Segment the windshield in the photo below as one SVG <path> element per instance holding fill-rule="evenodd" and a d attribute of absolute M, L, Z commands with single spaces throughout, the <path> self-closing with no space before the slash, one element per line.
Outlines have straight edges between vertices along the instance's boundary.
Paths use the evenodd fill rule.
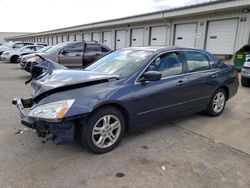
<path fill-rule="evenodd" d="M 97 72 L 118 75 L 122 78 L 127 77 L 131 74 L 135 72 L 139 66 L 143 64 L 148 57 L 153 53 L 152 51 L 140 50 L 128 49 L 124 49 L 112 53 L 102 58 L 91 65 L 84 70 L 91 71 L 95 71 Z"/>
<path fill-rule="evenodd" d="M 6 46 L 10 47 L 12 43 L 13 45 L 13 42 L 12 42 L 7 42 L 9 43 L 4 43 L 1 45 Z"/>
<path fill-rule="evenodd" d="M 53 53 L 61 49 L 69 43 L 67 42 L 63 42 L 65 43 L 60 43 L 52 47 L 45 52 L 47 53 Z"/>

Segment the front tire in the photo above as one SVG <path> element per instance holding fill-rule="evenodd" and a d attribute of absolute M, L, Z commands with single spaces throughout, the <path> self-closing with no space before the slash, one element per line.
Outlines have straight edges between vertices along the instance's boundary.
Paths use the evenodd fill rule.
<path fill-rule="evenodd" d="M 250 78 L 241 77 L 241 85 L 244 87 L 249 87 L 250 85 Z"/>
<path fill-rule="evenodd" d="M 81 137 L 82 135 L 82 141 L 85 146 L 91 151 L 95 153 L 100 154 L 108 152 L 115 148 L 120 142 L 124 134 L 125 128 L 125 121 L 123 115 L 118 109 L 111 107 L 105 107 L 107 108 L 102 108 L 93 113 L 88 119 L 85 125 L 82 126 Z"/>
<path fill-rule="evenodd" d="M 10 60 L 11 63 L 17 63 L 17 61 L 19 57 L 20 56 L 15 55 L 11 57 Z"/>
<path fill-rule="evenodd" d="M 211 101 L 210 102 L 206 111 L 209 116 L 216 117 L 220 115 L 223 111 L 225 107 L 226 103 L 226 93 L 224 89 L 221 88 L 217 90 L 216 91 L 212 97 Z"/>

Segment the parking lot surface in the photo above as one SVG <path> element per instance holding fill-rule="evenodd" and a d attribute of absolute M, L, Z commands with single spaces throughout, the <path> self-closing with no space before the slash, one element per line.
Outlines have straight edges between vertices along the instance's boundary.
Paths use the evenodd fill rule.
<path fill-rule="evenodd" d="M 195 114 L 158 123 L 132 134 L 127 134 L 117 149 L 102 155 L 91 154 L 77 142 L 70 145 L 55 145 L 50 142 L 44 143 L 37 137 L 33 131 L 22 126 L 15 106 L 11 105 L 12 98 L 19 96 L 29 96 L 31 92 L 30 86 L 25 86 L 24 81 L 28 79 L 29 75 L 23 71 L 18 69 L 17 65 L 4 62 L 0 62 L 0 168 L 0 187 L 6 188 L 15 187 L 61 187 L 119 187 L 123 188 L 136 187 L 188 187 L 192 188 L 205 187 L 250 187 L 250 88 L 244 88 L 240 86 L 238 94 L 228 102 L 224 112 L 220 117 L 214 118 L 208 117 L 201 114 Z"/>

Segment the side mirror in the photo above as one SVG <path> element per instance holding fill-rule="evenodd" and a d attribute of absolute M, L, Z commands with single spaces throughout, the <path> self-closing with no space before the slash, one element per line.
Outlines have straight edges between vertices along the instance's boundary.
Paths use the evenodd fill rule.
<path fill-rule="evenodd" d="M 141 82 L 150 81 L 156 81 L 161 79 L 162 75 L 160 72 L 156 71 L 148 71 L 146 72 L 142 75 L 142 76 L 140 80 Z"/>

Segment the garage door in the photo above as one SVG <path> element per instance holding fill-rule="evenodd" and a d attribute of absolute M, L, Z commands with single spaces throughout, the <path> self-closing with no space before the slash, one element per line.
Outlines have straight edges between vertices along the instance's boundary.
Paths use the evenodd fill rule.
<path fill-rule="evenodd" d="M 207 38 L 206 45 L 206 50 L 214 54 L 232 54 L 234 53 L 234 49 L 237 31 L 238 23 L 238 19 L 228 19 L 230 20 L 210 21 L 208 24 Z"/>
<path fill-rule="evenodd" d="M 52 37 L 49 37 L 49 45 L 52 45 L 53 44 L 52 39 L 53 41 Z"/>
<path fill-rule="evenodd" d="M 82 41 L 82 35 L 80 34 L 76 34 L 76 41 Z"/>
<path fill-rule="evenodd" d="M 83 40 L 87 41 L 91 41 L 91 37 L 90 33 L 84 33 L 83 36 Z"/>
<path fill-rule="evenodd" d="M 70 34 L 69 37 L 69 41 L 74 41 L 74 34 Z"/>
<path fill-rule="evenodd" d="M 62 42 L 62 36 L 60 34 L 58 37 L 58 43 Z"/>
<path fill-rule="evenodd" d="M 92 35 L 92 40 L 95 41 L 100 42 L 101 40 L 101 34 L 98 32 L 94 32 Z"/>
<path fill-rule="evenodd" d="M 175 40 L 174 45 L 183 47 L 187 47 L 194 48 L 195 46 L 195 39 L 196 35 L 197 25 L 196 23 L 191 23 L 193 24 L 180 24 L 176 25 L 175 30 Z"/>
<path fill-rule="evenodd" d="M 103 43 L 109 47 L 111 48 L 112 33 L 108 31 L 107 32 L 103 32 Z"/>
<path fill-rule="evenodd" d="M 67 35 L 63 35 L 63 42 L 68 41 L 68 36 Z"/>
<path fill-rule="evenodd" d="M 116 31 L 116 49 L 118 49 L 126 47 L 126 30 L 120 30 Z"/>
<path fill-rule="evenodd" d="M 54 45 L 55 44 L 55 40 L 53 35 L 51 38 L 51 45 Z"/>
<path fill-rule="evenodd" d="M 151 33 L 150 40 L 150 45 L 155 46 L 161 46 L 166 45 L 167 31 L 167 27 L 165 26 L 161 26 L 159 27 L 151 27 L 151 31 L 150 35 Z"/>
<path fill-rule="evenodd" d="M 139 28 L 141 29 L 132 29 L 131 32 L 132 33 L 131 36 L 131 46 L 134 47 L 139 47 L 144 45 L 144 28 Z"/>

